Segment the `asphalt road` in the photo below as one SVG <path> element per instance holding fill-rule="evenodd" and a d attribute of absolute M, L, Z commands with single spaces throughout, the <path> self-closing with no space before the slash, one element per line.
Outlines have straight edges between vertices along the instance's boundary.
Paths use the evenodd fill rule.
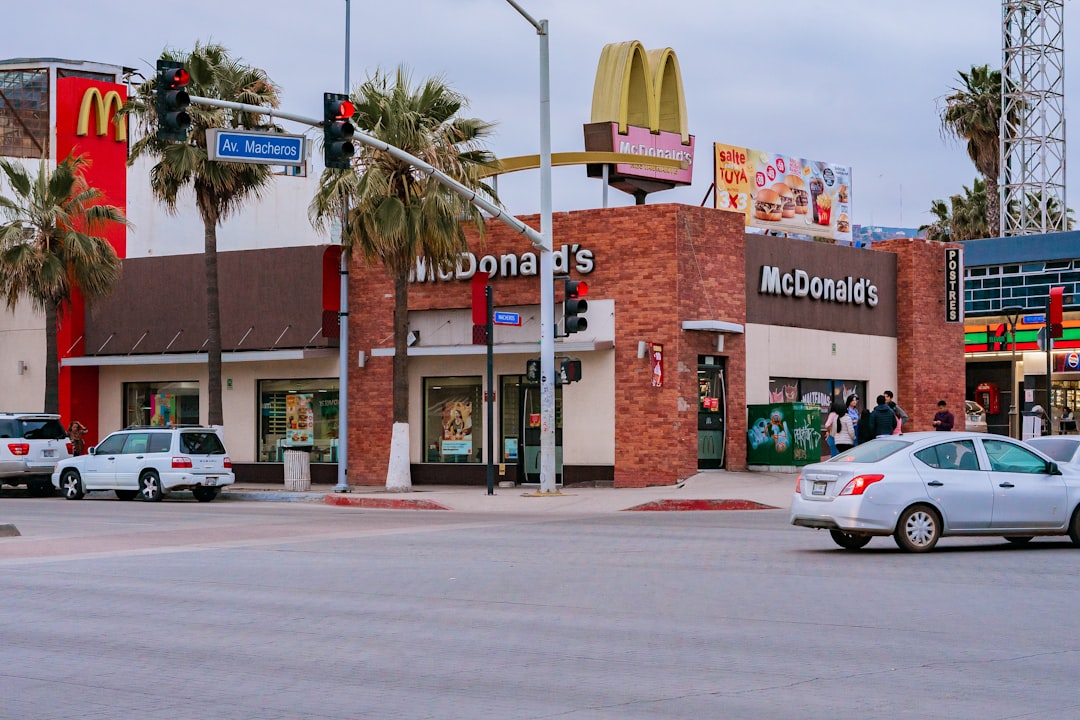
<path fill-rule="evenodd" d="M 836 549 L 826 533 L 787 526 L 785 511 L 634 513 L 565 516 L 362 510 L 309 504 L 82 501 L 3 497 L 0 522 L 14 522 L 24 536 L 0 539 L 0 719 L 409 718 L 428 719 L 651 718 L 889 718 L 1054 719 L 1080 716 L 1080 640 L 1076 639 L 1080 551 L 1055 538 L 1016 548 L 998 540 L 943 540 L 932 555 L 901 555 L 890 539 L 876 539 L 862 552 Z"/>

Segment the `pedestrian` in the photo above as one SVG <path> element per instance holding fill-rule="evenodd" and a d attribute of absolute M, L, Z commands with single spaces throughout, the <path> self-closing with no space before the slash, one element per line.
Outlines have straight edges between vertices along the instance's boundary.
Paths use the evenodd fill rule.
<path fill-rule="evenodd" d="M 837 411 L 837 418 L 833 423 L 832 430 L 834 437 L 837 455 L 851 449 L 856 443 L 856 435 L 855 418 L 857 418 L 857 410 L 853 410 L 854 405 L 857 405 L 858 397 L 854 396 L 849 396 L 847 405 L 834 406 Z"/>
<path fill-rule="evenodd" d="M 846 414 L 851 418 L 852 432 L 851 436 L 854 445 L 858 443 L 858 435 L 857 428 L 860 416 L 859 415 L 858 406 L 859 396 L 853 393 L 846 398 L 845 407 Z"/>
<path fill-rule="evenodd" d="M 898 421 L 893 434 L 901 434 L 903 428 L 909 420 L 908 414 L 895 402 L 893 393 L 890 389 L 883 393 L 886 398 L 887 405 L 894 411 Z"/>
<path fill-rule="evenodd" d="M 884 394 L 876 396 L 876 404 L 868 419 L 867 435 L 872 439 L 893 434 L 899 422 L 895 410 L 888 405 L 886 397 Z"/>
<path fill-rule="evenodd" d="M 859 444 L 868 442 L 876 437 L 873 433 L 873 427 L 871 421 L 871 412 L 869 408 L 864 407 L 859 417 L 857 425 L 857 441 Z"/>
<path fill-rule="evenodd" d="M 1076 423 L 1071 408 L 1064 406 L 1062 412 L 1060 422 L 1061 434 L 1070 434 L 1076 431 Z"/>
<path fill-rule="evenodd" d="M 78 456 L 84 454 L 85 450 L 85 444 L 84 435 L 89 429 L 77 420 L 72 420 L 67 430 L 67 433 L 72 443 L 72 447 L 73 455 Z"/>
<path fill-rule="evenodd" d="M 935 430 L 942 431 L 951 431 L 954 426 L 954 416 L 948 409 L 947 402 L 941 399 L 938 403 L 938 412 L 934 415 L 933 424 Z"/>
<path fill-rule="evenodd" d="M 839 417 L 845 413 L 844 407 L 840 399 L 834 399 L 830 406 L 830 411 L 826 419 L 824 428 L 826 440 L 830 453 L 830 457 L 835 457 L 839 452 L 837 445 L 836 437 L 840 429 Z"/>

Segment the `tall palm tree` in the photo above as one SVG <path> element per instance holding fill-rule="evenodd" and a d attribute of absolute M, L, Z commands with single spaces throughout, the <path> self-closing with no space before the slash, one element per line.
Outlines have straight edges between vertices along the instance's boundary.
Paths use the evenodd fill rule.
<path fill-rule="evenodd" d="M 943 200 L 933 200 L 930 211 L 936 218 L 934 222 L 920 227 L 920 232 L 924 232 L 927 239 L 946 242 L 960 242 L 968 240 L 990 237 L 991 233 L 986 223 L 987 185 L 980 179 L 976 177 L 971 187 L 963 186 L 963 193 L 951 196 L 948 203 Z"/>
<path fill-rule="evenodd" d="M 9 309 L 13 309 L 21 297 L 45 313 L 46 355 L 44 411 L 59 413 L 59 360 L 56 333 L 59 318 L 70 306 L 74 292 L 78 292 L 89 302 L 108 294 L 120 274 L 121 263 L 114 249 L 102 235 L 113 224 L 127 225 L 128 221 L 120 208 L 102 203 L 103 192 L 86 184 L 84 170 L 89 161 L 83 156 L 69 155 L 51 171 L 43 159 L 36 175 L 32 177 L 23 165 L 9 160 L 0 160 L 0 170 L 14 193 L 11 197 L 0 195 L 0 290 Z"/>
<path fill-rule="evenodd" d="M 206 131 L 211 128 L 278 129 L 269 123 L 267 115 L 192 104 L 188 109 L 191 119 L 191 132 L 186 142 L 175 143 L 161 140 L 156 135 L 156 79 L 143 82 L 125 109 L 140 119 L 144 135 L 132 145 L 129 155 L 129 165 L 145 154 L 158 160 L 150 172 L 151 190 L 170 212 L 176 212 L 179 193 L 190 184 L 204 227 L 205 268 L 207 293 L 208 420 L 211 425 L 223 425 L 221 369 L 221 329 L 216 229 L 222 221 L 249 201 L 258 199 L 273 176 L 269 165 L 208 161 Z M 273 108 L 279 105 L 279 89 L 262 70 L 230 56 L 222 45 L 197 43 L 191 52 L 164 51 L 160 59 L 182 63 L 192 77 L 187 89 L 190 95 Z"/>
<path fill-rule="evenodd" d="M 483 238 L 484 218 L 479 210 L 425 174 L 383 152 L 360 145 L 352 170 L 324 170 L 318 192 L 308 208 L 314 224 L 324 227 L 348 208 L 344 245 L 348 259 L 356 251 L 370 264 L 381 264 L 394 280 L 393 427 L 386 488 L 393 491 L 410 491 L 408 404 L 409 397 L 407 352 L 409 276 L 421 256 L 434 268 L 449 269 L 468 248 L 462 220 L 474 223 Z M 496 198 L 492 188 L 479 180 L 477 171 L 496 160 L 482 145 L 494 125 L 477 119 L 457 117 L 467 100 L 436 77 L 414 85 L 408 70 L 399 66 L 394 73 L 377 71 L 352 94 L 357 110 L 353 119 L 360 130 L 421 159 L 463 184 Z"/>
<path fill-rule="evenodd" d="M 952 93 L 945 98 L 945 105 L 941 112 L 942 132 L 966 141 L 968 153 L 978 172 L 983 176 L 986 186 L 986 223 L 994 234 L 998 233 L 1001 208 L 998 190 L 1000 163 L 999 135 L 1002 111 L 1002 78 L 1000 70 L 990 70 L 989 65 L 973 66 L 969 72 L 958 72 L 963 84 L 953 88 Z"/>

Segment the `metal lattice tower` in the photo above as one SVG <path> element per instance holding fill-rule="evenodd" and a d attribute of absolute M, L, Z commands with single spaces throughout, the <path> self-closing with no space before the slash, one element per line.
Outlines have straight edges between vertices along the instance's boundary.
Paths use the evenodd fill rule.
<path fill-rule="evenodd" d="M 1001 237 L 1066 230 L 1064 78 L 1063 16 L 1064 0 L 1003 0 L 1003 66 L 1002 73 L 1003 113 L 1001 125 Z"/>

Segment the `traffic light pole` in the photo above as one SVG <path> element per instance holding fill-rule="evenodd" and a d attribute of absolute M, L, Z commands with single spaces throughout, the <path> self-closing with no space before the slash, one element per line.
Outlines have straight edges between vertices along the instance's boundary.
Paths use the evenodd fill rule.
<path fill-rule="evenodd" d="M 337 480 L 334 490 L 338 493 L 349 493 L 348 478 L 348 378 L 349 374 L 348 315 L 349 266 L 345 245 L 348 216 L 348 208 L 343 206 L 341 222 L 341 252 L 339 268 L 339 386 Z M 345 56 L 344 77 L 344 91 L 347 96 L 350 90 L 351 0 L 346 0 Z"/>

